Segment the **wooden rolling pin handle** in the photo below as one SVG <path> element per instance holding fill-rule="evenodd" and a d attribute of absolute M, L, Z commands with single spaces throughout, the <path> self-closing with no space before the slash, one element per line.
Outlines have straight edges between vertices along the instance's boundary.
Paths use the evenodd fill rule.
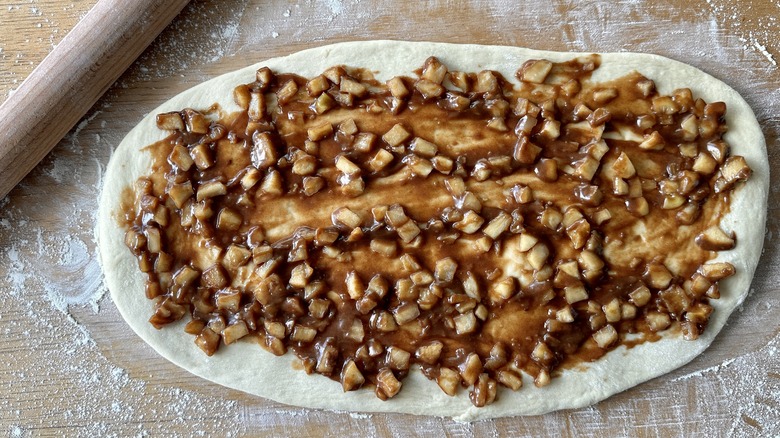
<path fill-rule="evenodd" d="M 0 107 L 0 200 L 39 163 L 185 6 L 189 0 L 100 0 L 77 25 Z"/>

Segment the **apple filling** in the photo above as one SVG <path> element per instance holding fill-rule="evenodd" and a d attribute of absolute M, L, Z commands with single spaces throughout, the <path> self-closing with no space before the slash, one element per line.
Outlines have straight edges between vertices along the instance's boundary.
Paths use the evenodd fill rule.
<path fill-rule="evenodd" d="M 292 350 L 307 371 L 339 380 L 345 392 L 369 387 L 383 400 L 401 392 L 404 377 L 416 367 L 451 397 L 465 390 L 476 407 L 488 405 L 500 396 L 500 387 L 521 391 L 524 378 L 544 387 L 563 369 L 598 358 L 622 344 L 657 341 L 667 334 L 694 341 L 705 329 L 721 280 L 734 274 L 735 267 L 714 257 L 737 244 L 737 236 L 720 225 L 732 192 L 752 173 L 743 157 L 730 155 L 724 135 L 726 104 L 704 102 L 685 88 L 661 95 L 652 80 L 636 73 L 602 84 L 589 80 L 601 59 L 595 55 L 558 63 L 535 59 L 520 66 L 513 82 L 490 70 L 467 72 L 451 71 L 436 58 L 429 58 L 414 77 L 396 77 L 380 83 L 366 70 L 337 65 L 310 79 L 260 68 L 254 82 L 235 87 L 233 99 L 242 110 L 228 114 L 217 106 L 158 114 L 157 125 L 171 135 L 146 149 L 154 158 L 153 170 L 125 192 L 123 219 L 127 227 L 126 242 L 146 277 L 146 297 L 154 303 L 150 321 L 157 329 L 184 318 L 197 346 L 207 355 L 217 354 L 221 345 L 250 341 L 279 356 Z"/>

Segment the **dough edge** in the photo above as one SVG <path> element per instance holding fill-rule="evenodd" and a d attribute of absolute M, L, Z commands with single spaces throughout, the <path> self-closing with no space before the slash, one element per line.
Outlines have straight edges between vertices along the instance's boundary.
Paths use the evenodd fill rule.
<path fill-rule="evenodd" d="M 143 277 L 124 243 L 124 231 L 114 220 L 123 189 L 147 172 L 152 159 L 140 149 L 166 136 L 155 127 L 154 115 L 187 107 L 205 108 L 217 101 L 227 113 L 238 110 L 232 99 L 232 89 L 239 84 L 254 81 L 254 72 L 261 66 L 311 77 L 336 64 L 370 68 L 380 80 L 401 74 L 409 75 L 430 56 L 436 56 L 452 70 L 477 71 L 490 68 L 513 80 L 516 69 L 527 59 L 568 60 L 587 53 L 541 51 L 517 47 L 378 40 L 349 42 L 312 48 L 283 57 L 270 59 L 209 80 L 177 95 L 148 114 L 120 143 L 108 164 L 100 197 L 97 225 L 98 248 L 106 283 L 116 306 L 131 328 L 163 357 L 194 374 L 213 382 L 286 404 L 312 408 L 358 412 L 392 412 L 452 417 L 459 422 L 515 415 L 532 415 L 587 406 L 682 366 L 703 353 L 747 294 L 762 248 L 766 219 L 769 171 L 765 141 L 754 114 L 742 97 L 725 83 L 689 65 L 656 55 L 625 52 L 601 54 L 602 64 L 591 80 L 600 81 L 616 78 L 635 70 L 654 80 L 660 93 L 669 93 L 678 87 L 690 87 L 695 97 L 727 103 L 729 131 L 726 137 L 734 154 L 744 155 L 753 170 L 753 177 L 734 195 L 731 211 L 722 222 L 724 229 L 737 232 L 738 247 L 717 257 L 735 264 L 738 273 L 721 284 L 722 298 L 711 301 L 715 308 L 705 333 L 694 343 L 675 337 L 626 349 L 621 346 L 594 363 L 586 364 L 587 372 L 567 370 L 542 389 L 534 386 L 529 376 L 523 375 L 524 387 L 515 392 L 502 387 L 494 404 L 475 409 L 463 388 L 451 398 L 415 369 L 403 380 L 404 388 L 395 398 L 382 402 L 369 389 L 344 393 L 339 383 L 322 376 L 310 376 L 292 367 L 293 354 L 277 357 L 246 341 L 226 347 L 209 359 L 194 345 L 192 336 L 183 332 L 183 320 L 159 331 L 147 323 L 153 307 L 143 294 Z"/>

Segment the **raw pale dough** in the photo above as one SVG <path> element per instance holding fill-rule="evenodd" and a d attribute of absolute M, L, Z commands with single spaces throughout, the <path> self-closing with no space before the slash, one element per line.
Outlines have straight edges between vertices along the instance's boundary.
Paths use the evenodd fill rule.
<path fill-rule="evenodd" d="M 352 411 L 399 412 L 453 417 L 461 421 L 503 416 L 540 414 L 559 409 L 583 407 L 686 364 L 708 347 L 731 313 L 745 299 L 761 252 L 765 226 L 769 172 L 764 138 L 752 110 L 737 92 L 719 80 L 691 66 L 659 56 L 630 53 L 602 54 L 602 64 L 591 79 L 598 81 L 616 78 L 636 70 L 655 81 L 659 92 L 667 94 L 679 87 L 687 87 L 705 101 L 726 101 L 729 131 L 726 137 L 734 154 L 743 155 L 754 172 L 749 181 L 735 193 L 731 211 L 722 224 L 725 230 L 735 230 L 738 237 L 737 249 L 721 253 L 720 259 L 730 261 L 738 273 L 721 284 L 721 299 L 711 301 L 715 310 L 703 335 L 693 343 L 674 336 L 659 342 L 645 343 L 629 350 L 621 346 L 598 361 L 585 365 L 586 371 L 566 371 L 544 388 L 536 388 L 528 376 L 524 376 L 524 387 L 516 392 L 502 388 L 495 403 L 483 408 L 473 407 L 465 390 L 450 398 L 419 372 L 413 370 L 403 382 L 404 389 L 393 399 L 381 402 L 370 389 L 343 393 L 340 383 L 318 375 L 308 375 L 292 367 L 293 354 L 277 357 L 250 343 L 240 343 L 222 348 L 211 358 L 193 344 L 193 337 L 182 330 L 184 320 L 162 330 L 155 330 L 148 321 L 154 304 L 144 296 L 144 276 L 138 270 L 136 260 L 124 244 L 124 229 L 115 221 L 122 190 L 150 170 L 151 157 L 141 149 L 167 135 L 156 127 L 155 114 L 189 107 L 205 109 L 216 101 L 228 112 L 239 110 L 232 100 L 232 90 L 237 84 L 253 82 L 256 69 L 265 65 L 278 72 L 293 72 L 311 78 L 331 66 L 340 64 L 368 68 L 382 81 L 396 75 L 409 75 L 430 56 L 436 56 L 452 70 L 469 71 L 496 70 L 508 78 L 528 59 L 570 60 L 579 54 L 540 51 L 511 47 L 382 41 L 344 43 L 311 49 L 285 57 L 272 59 L 213 79 L 176 96 L 153 111 L 130 132 L 116 150 L 108 166 L 100 202 L 97 230 L 105 278 L 116 306 L 134 331 L 164 357 L 194 374 L 223 385 L 280 402 L 305 407 Z"/>

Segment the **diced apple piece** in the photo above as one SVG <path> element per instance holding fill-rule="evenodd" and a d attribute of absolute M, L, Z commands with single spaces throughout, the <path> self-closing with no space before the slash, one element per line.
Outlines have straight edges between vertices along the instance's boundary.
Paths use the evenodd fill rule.
<path fill-rule="evenodd" d="M 363 84 L 348 77 L 343 77 L 339 85 L 341 93 L 347 93 L 359 98 L 364 96 L 368 92 L 368 88 Z"/>
<path fill-rule="evenodd" d="M 440 356 L 444 345 L 439 341 L 433 341 L 429 343 L 421 346 L 416 350 L 415 355 L 416 359 L 422 362 L 427 364 L 432 365 L 438 362 Z"/>
<path fill-rule="evenodd" d="M 250 91 L 250 99 L 248 103 L 247 110 L 247 114 L 250 121 L 255 122 L 259 121 L 265 118 L 266 114 L 266 101 L 265 94 L 260 91 Z M 294 84 L 295 83 L 291 81 Z"/>
<path fill-rule="evenodd" d="M 501 211 L 498 215 L 489 222 L 483 229 L 483 233 L 489 237 L 494 240 L 496 239 L 508 229 L 510 225 L 512 220 L 510 215 L 503 211 Z"/>
<path fill-rule="evenodd" d="M 572 244 L 575 249 L 580 249 L 584 247 L 591 234 L 591 227 L 587 220 L 583 218 L 576 221 L 568 227 L 566 229 L 566 233 L 571 240 Z"/>
<path fill-rule="evenodd" d="M 381 332 L 391 332 L 397 330 L 398 326 L 393 316 L 390 312 L 384 311 L 378 311 L 372 316 L 371 320 L 373 327 L 377 330 Z"/>
<path fill-rule="evenodd" d="M 656 289 L 664 289 L 668 287 L 673 278 L 673 274 L 661 263 L 655 262 L 647 263 L 643 276 L 648 285 Z"/>
<path fill-rule="evenodd" d="M 351 271 L 346 274 L 345 281 L 347 291 L 351 299 L 356 300 L 362 297 L 364 293 L 365 287 L 363 282 L 355 271 Z"/>
<path fill-rule="evenodd" d="M 395 376 L 389 368 L 381 368 L 376 376 L 377 382 L 376 390 L 378 396 L 381 398 L 392 398 L 400 391 L 402 384 Z"/>
<path fill-rule="evenodd" d="M 518 251 L 522 252 L 526 252 L 533 248 L 539 240 L 534 236 L 530 234 L 526 233 L 522 233 L 519 237 L 518 244 Z"/>
<path fill-rule="evenodd" d="M 557 181 L 558 177 L 558 167 L 557 162 L 553 159 L 545 158 L 541 158 L 537 163 L 534 169 L 534 172 L 539 179 L 546 182 L 553 182 Z"/>
<path fill-rule="evenodd" d="M 426 286 L 430 284 L 435 280 L 432 274 L 426 270 L 420 270 L 409 276 L 415 286 Z"/>
<path fill-rule="evenodd" d="M 710 262 L 702 264 L 698 271 L 710 281 L 715 282 L 734 275 L 736 271 L 733 265 L 727 262 Z"/>
<path fill-rule="evenodd" d="M 352 145 L 353 149 L 359 152 L 370 152 L 373 148 L 374 144 L 376 140 L 376 135 L 372 133 L 366 132 L 360 132 L 362 133 L 357 133 Z"/>
<path fill-rule="evenodd" d="M 494 94 L 499 91 L 498 81 L 496 77 L 492 71 L 484 70 L 477 73 L 477 79 L 476 84 L 474 84 L 473 92 L 478 93 L 483 93 Z"/>
<path fill-rule="evenodd" d="M 606 123 L 612 119 L 612 113 L 604 107 L 599 107 L 587 115 L 586 119 L 590 126 L 594 128 L 603 127 Z M 602 90 L 599 95 L 594 93 L 594 99 L 607 99 L 611 100 L 612 93 Z"/>
<path fill-rule="evenodd" d="M 593 101 L 600 105 L 603 105 L 615 99 L 619 94 L 618 90 L 615 88 L 609 87 L 594 91 L 592 97 Z"/>
<path fill-rule="evenodd" d="M 337 105 L 337 102 L 327 93 L 321 93 L 314 102 L 312 106 L 315 113 L 319 115 L 323 114 Z"/>
<path fill-rule="evenodd" d="M 671 319 L 669 315 L 665 313 L 657 312 L 649 312 L 646 316 L 646 321 L 650 330 L 654 332 L 663 331 L 671 325 Z"/>
<path fill-rule="evenodd" d="M 309 280 L 313 273 L 313 269 L 308 263 L 304 262 L 294 267 L 291 272 L 289 282 L 290 286 L 295 288 L 302 289 L 309 283 Z"/>
<path fill-rule="evenodd" d="M 456 271 L 458 266 L 456 261 L 450 257 L 446 257 L 437 261 L 435 267 L 434 272 L 434 276 L 436 281 L 442 283 L 448 283 L 453 281 Z"/>
<path fill-rule="evenodd" d="M 412 135 L 400 124 L 395 124 L 392 128 L 383 135 L 382 138 L 388 145 L 395 147 L 400 145 L 407 140 Z"/>
<path fill-rule="evenodd" d="M 496 381 L 489 377 L 487 373 L 482 373 L 479 377 L 472 390 L 469 394 L 469 397 L 475 407 L 480 408 L 490 404 L 494 402 L 497 392 L 497 386 Z"/>
<path fill-rule="evenodd" d="M 410 220 L 402 225 L 396 228 L 396 230 L 399 236 L 404 243 L 410 243 L 414 239 L 420 234 L 420 229 L 414 221 Z"/>
<path fill-rule="evenodd" d="M 464 291 L 467 296 L 476 300 L 481 299 L 481 294 L 479 284 L 476 277 L 474 273 L 470 271 L 466 271 L 465 276 L 462 283 Z"/>
<path fill-rule="evenodd" d="M 188 150 L 185 146 L 181 145 L 176 145 L 171 152 L 168 157 L 169 162 L 173 164 L 179 170 L 185 172 L 189 170 L 194 163 L 194 161 L 190 155 Z"/>
<path fill-rule="evenodd" d="M 498 382 L 514 391 L 516 391 L 523 387 L 523 383 L 522 379 L 516 372 L 509 370 L 500 370 L 497 374 L 497 378 Z"/>
<path fill-rule="evenodd" d="M 307 131 L 308 139 L 311 141 L 318 141 L 332 135 L 334 131 L 331 122 L 325 122 L 318 125 L 310 127 Z"/>
<path fill-rule="evenodd" d="M 274 144 L 273 140 L 270 134 L 266 132 L 259 132 L 252 136 L 253 146 L 251 153 L 252 164 L 258 169 L 263 170 L 275 164 L 278 159 L 277 153 Z"/>
<path fill-rule="evenodd" d="M 162 236 L 159 228 L 152 226 L 147 226 L 144 231 L 145 238 L 146 242 L 146 247 L 149 252 L 155 254 L 160 254 L 163 250 Z"/>
<path fill-rule="evenodd" d="M 338 170 L 347 175 L 352 176 L 359 174 L 361 170 L 359 166 L 357 165 L 344 155 L 338 155 L 335 161 L 335 166 Z"/>
<path fill-rule="evenodd" d="M 696 236 L 695 241 L 698 246 L 707 251 L 720 251 L 732 249 L 736 243 L 734 233 L 726 233 L 718 225 L 713 225 Z"/>
<path fill-rule="evenodd" d="M 454 228 L 464 233 L 468 234 L 472 234 L 479 230 L 485 221 L 481 216 L 472 210 L 469 210 L 464 214 L 463 219 L 453 224 Z"/>
<path fill-rule="evenodd" d="M 271 169 L 262 180 L 260 188 L 261 192 L 271 195 L 277 196 L 282 195 L 284 191 L 283 186 L 283 181 L 281 173 L 274 169 Z"/>
<path fill-rule="evenodd" d="M 453 160 L 451 158 L 439 155 L 438 155 L 430 159 L 434 169 L 443 174 L 448 175 L 452 171 L 454 164 Z"/>
<path fill-rule="evenodd" d="M 567 286 L 564 289 L 564 297 L 567 303 L 572 304 L 582 301 L 587 300 L 589 296 L 588 292 L 582 284 L 577 285 Z"/>
<path fill-rule="evenodd" d="M 516 75 L 519 80 L 534 83 L 543 83 L 552 68 L 552 62 L 545 60 L 530 60 L 525 62 L 518 71 Z"/>
<path fill-rule="evenodd" d="M 593 334 L 593 338 L 598 346 L 601 348 L 607 348 L 613 344 L 618 341 L 618 334 L 615 328 L 610 324 L 608 324 L 597 331 Z"/>
<path fill-rule="evenodd" d="M 543 242 L 539 242 L 529 250 L 527 254 L 527 260 L 532 267 L 537 271 L 541 269 L 545 264 L 550 254 L 549 248 Z"/>
<path fill-rule="evenodd" d="M 621 320 L 621 304 L 619 299 L 613 298 L 610 302 L 602 306 L 602 310 L 605 316 L 608 323 L 612 323 L 617 322 Z"/>
<path fill-rule="evenodd" d="M 409 92 L 404 83 L 401 77 L 395 77 L 387 81 L 387 86 L 392 96 L 398 99 L 402 99 L 408 96 Z"/>
<path fill-rule="evenodd" d="M 214 165 L 214 161 L 212 157 L 212 152 L 207 144 L 199 144 L 191 149 L 190 153 L 193 160 L 195 164 L 198 169 L 203 170 L 210 168 Z"/>
<path fill-rule="evenodd" d="M 448 71 L 446 66 L 439 61 L 436 57 L 429 57 L 425 62 L 422 73 L 421 77 L 435 83 L 441 84 L 444 80 Z"/>
<path fill-rule="evenodd" d="M 436 144 L 426 140 L 419 137 L 417 137 L 411 142 L 410 147 L 411 151 L 420 156 L 426 158 L 432 158 L 437 154 L 438 148 Z"/>
<path fill-rule="evenodd" d="M 263 327 L 267 335 L 282 339 L 286 336 L 286 330 L 284 325 L 280 322 L 270 321 L 266 320 L 263 324 Z"/>
<path fill-rule="evenodd" d="M 554 231 L 558 228 L 563 218 L 563 214 L 553 205 L 548 205 L 544 210 L 541 215 L 540 219 L 540 223 L 547 228 Z"/>
<path fill-rule="evenodd" d="M 654 130 L 651 134 L 644 136 L 644 140 L 639 144 L 639 149 L 652 150 L 663 150 L 665 146 L 665 142 L 661 134 Z"/>
<path fill-rule="evenodd" d="M 220 335 L 216 333 L 208 327 L 205 327 L 195 339 L 195 344 L 203 351 L 209 356 L 212 356 L 216 351 L 219 345 L 220 339 Z"/>
<path fill-rule="evenodd" d="M 599 161 L 591 156 L 588 155 L 580 159 L 573 163 L 574 169 L 573 175 L 581 178 L 587 181 L 591 181 L 595 175 L 600 165 Z"/>
<path fill-rule="evenodd" d="M 643 307 L 650 301 L 651 297 L 651 291 L 644 285 L 640 285 L 628 294 L 632 303 L 639 307 Z"/>
<path fill-rule="evenodd" d="M 625 179 L 633 177 L 636 173 L 635 167 L 632 162 L 628 156 L 625 152 L 621 152 L 617 159 L 616 159 L 612 165 L 612 170 L 618 178 L 619 177 Z"/>
<path fill-rule="evenodd" d="M 294 327 L 290 336 L 290 341 L 298 343 L 309 343 L 313 341 L 317 334 L 317 330 L 313 328 L 308 327 L 298 324 L 297 323 Z"/>
<path fill-rule="evenodd" d="M 450 368 L 444 367 L 440 367 L 439 371 L 439 375 L 437 378 L 437 383 L 439 386 L 447 395 L 452 396 L 456 395 L 458 387 L 460 386 L 460 374 L 456 371 Z"/>
<path fill-rule="evenodd" d="M 403 325 L 414 320 L 420 316 L 420 311 L 418 305 L 414 302 L 407 302 L 394 309 L 393 313 L 396 321 L 398 325 Z"/>
<path fill-rule="evenodd" d="M 197 191 L 196 200 L 200 201 L 218 196 L 222 196 L 227 194 L 227 187 L 220 181 L 211 181 L 201 185 Z"/>
<path fill-rule="evenodd" d="M 476 382 L 483 370 L 483 365 L 479 357 L 476 353 L 470 353 L 459 367 L 461 377 L 466 384 L 470 386 Z"/>
<path fill-rule="evenodd" d="M 370 244 L 370 248 L 372 252 L 383 255 L 387 257 L 391 257 L 395 256 L 397 250 L 395 241 L 387 239 L 381 239 L 377 238 L 371 240 Z"/>
<path fill-rule="evenodd" d="M 433 170 L 433 164 L 428 160 L 415 155 L 409 155 L 405 160 L 413 174 L 419 176 L 423 177 L 427 177 Z"/>
<path fill-rule="evenodd" d="M 344 226 L 350 229 L 353 229 L 360 226 L 362 222 L 362 218 L 356 213 L 347 207 L 341 207 L 333 212 L 332 217 L 332 223 L 337 226 Z"/>
<path fill-rule="evenodd" d="M 243 222 L 243 218 L 240 213 L 232 209 L 226 207 L 221 209 L 217 216 L 216 227 L 221 230 L 226 230 L 233 231 L 238 230 L 241 226 Z"/>
<path fill-rule="evenodd" d="M 680 109 L 679 105 L 669 96 L 660 96 L 652 98 L 652 106 L 653 110 L 656 114 L 667 115 L 672 115 L 678 113 Z"/>
<path fill-rule="evenodd" d="M 419 79 L 415 84 L 415 88 L 422 96 L 424 100 L 435 98 L 440 96 L 444 93 L 445 89 L 442 85 L 439 84 L 426 79 Z"/>
<path fill-rule="evenodd" d="M 752 173 L 752 169 L 748 166 L 744 157 L 740 156 L 731 156 L 726 159 L 720 170 L 720 175 L 715 182 L 714 189 L 715 193 L 720 193 L 731 189 L 738 182 L 746 181 Z"/>
<path fill-rule="evenodd" d="M 231 344 L 235 342 L 239 339 L 249 334 L 249 330 L 246 324 L 243 320 L 240 320 L 235 323 L 225 328 L 222 332 L 223 339 L 226 345 Z"/>
<path fill-rule="evenodd" d="M 456 333 L 459 335 L 468 334 L 474 332 L 477 328 L 477 320 L 473 312 L 468 312 L 463 314 L 455 316 L 453 319 L 454 320 Z"/>
<path fill-rule="evenodd" d="M 380 149 L 371 159 L 368 164 L 371 169 L 375 172 L 378 172 L 386 168 L 393 160 L 393 154 L 384 149 Z"/>
<path fill-rule="evenodd" d="M 386 349 L 387 359 L 387 363 L 390 368 L 394 370 L 404 371 L 408 370 L 410 365 L 411 353 L 408 352 L 398 347 L 391 346 Z"/>
<path fill-rule="evenodd" d="M 184 121 L 181 116 L 180 112 L 171 112 L 167 113 L 163 113 L 156 115 L 156 121 L 157 127 L 162 130 L 180 131 L 184 131 L 185 129 Z"/>
<path fill-rule="evenodd" d="M 242 246 L 234 244 L 231 244 L 226 251 L 222 261 L 222 265 L 229 270 L 234 271 L 239 267 L 247 263 L 252 254 L 250 250 Z"/>
<path fill-rule="evenodd" d="M 516 288 L 515 279 L 508 277 L 500 281 L 494 283 L 489 287 L 488 296 L 493 303 L 502 303 L 510 299 L 516 293 Z"/>
<path fill-rule="evenodd" d="M 312 97 L 317 97 L 330 88 L 330 83 L 326 77 L 322 75 L 319 75 L 308 81 L 306 85 L 307 90 L 308 94 Z"/>
<path fill-rule="evenodd" d="M 639 217 L 642 217 L 648 215 L 650 211 L 650 206 L 645 197 L 628 198 L 625 202 L 627 209 L 633 214 Z"/>
<path fill-rule="evenodd" d="M 196 134 L 208 134 L 210 125 L 209 119 L 198 111 L 188 108 L 183 110 L 184 120 L 188 132 Z"/>
<path fill-rule="evenodd" d="M 365 378 L 353 360 L 347 360 L 344 365 L 341 374 L 342 387 L 344 392 L 355 390 L 361 387 L 365 382 Z"/>
<path fill-rule="evenodd" d="M 571 323 L 575 321 L 574 313 L 573 309 L 568 305 L 560 309 L 555 312 L 555 316 L 556 320 L 562 323 Z"/>

